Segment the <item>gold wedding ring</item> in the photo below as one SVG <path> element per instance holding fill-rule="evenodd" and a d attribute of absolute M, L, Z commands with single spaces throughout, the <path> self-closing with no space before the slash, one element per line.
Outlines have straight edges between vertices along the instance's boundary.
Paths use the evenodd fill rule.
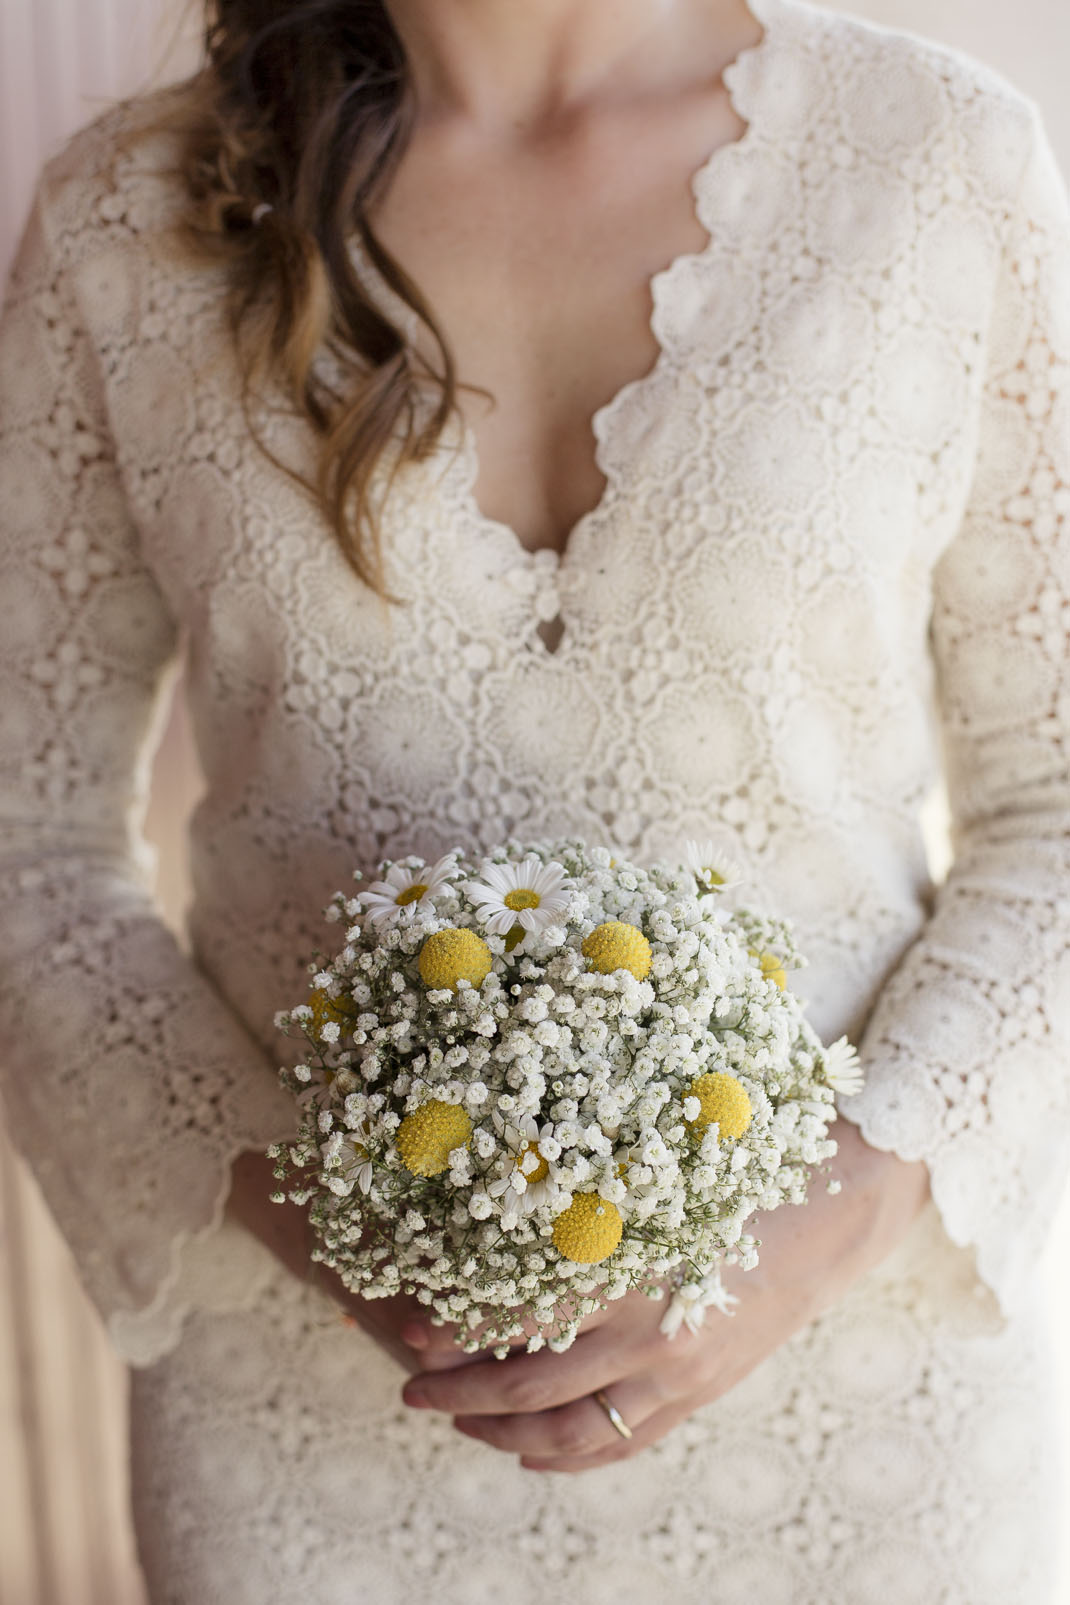
<path fill-rule="evenodd" d="M 591 1396 L 599 1405 L 605 1413 L 617 1433 L 626 1440 L 631 1440 L 632 1432 L 603 1390 L 595 1390 Z"/>

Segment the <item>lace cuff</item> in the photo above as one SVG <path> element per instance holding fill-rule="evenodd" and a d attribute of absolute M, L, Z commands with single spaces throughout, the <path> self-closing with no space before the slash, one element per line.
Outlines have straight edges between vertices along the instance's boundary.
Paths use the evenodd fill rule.
<path fill-rule="evenodd" d="M 1070 900 L 1052 891 L 1070 884 L 1068 852 L 1037 841 L 1023 841 L 959 860 L 925 934 L 886 987 L 860 1047 L 868 1084 L 842 1111 L 874 1146 L 929 1165 L 933 1198 L 952 1241 L 975 1251 L 977 1272 L 1008 1318 L 1021 1307 L 1062 1195 L 1070 1159 L 1070 1034 L 1066 1019 L 1070 985 L 1070 958 L 1067 953 Z"/>
<path fill-rule="evenodd" d="M 13 1139 L 30 1164 L 74 1256 L 84 1284 L 126 1360 L 150 1364 L 177 1341 L 184 1305 L 192 1302 L 187 1249 L 203 1260 L 204 1241 L 219 1227 L 229 1186 L 229 1162 L 240 1153 L 293 1133 L 293 1104 L 275 1082 L 274 1067 L 163 927 L 145 892 L 113 867 L 76 859 L 33 862 L 11 874 L 4 892 L 5 932 L 0 1017 L 3 1021 L 5 1101 Z"/>

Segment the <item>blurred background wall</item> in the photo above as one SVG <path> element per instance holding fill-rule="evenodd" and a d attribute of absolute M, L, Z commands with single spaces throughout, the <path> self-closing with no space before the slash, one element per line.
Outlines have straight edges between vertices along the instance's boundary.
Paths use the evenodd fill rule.
<path fill-rule="evenodd" d="M 34 1185 L 0 1134 L 0 1605 L 145 1605 L 126 1517 L 125 1377 L 79 1287 Z M 185 72 L 196 58 L 197 0 L 0 0 L 0 278 L 6 270 L 25 214 L 38 165 L 63 137 L 123 93 Z M 1065 173 L 1070 174 L 1070 6 L 1062 0 L 856 0 L 835 8 L 946 41 L 990 62 L 1040 102 Z M 160 849 L 159 901 L 167 919 L 180 927 L 185 897 L 182 831 L 200 785 L 179 692 L 157 762 L 148 831 Z M 1070 1356 L 1070 1210 L 1065 1209 L 1048 1254 L 1047 1279 L 1057 1343 Z M 1070 1458 L 1070 1411 L 1065 1394 L 1062 1403 Z"/>

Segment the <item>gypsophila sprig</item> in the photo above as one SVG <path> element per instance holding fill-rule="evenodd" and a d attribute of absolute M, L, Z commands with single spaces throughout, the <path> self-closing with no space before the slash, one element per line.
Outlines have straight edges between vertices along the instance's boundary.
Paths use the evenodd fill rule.
<path fill-rule="evenodd" d="M 682 863 L 639 867 L 576 839 L 545 843 L 508 842 L 475 861 L 453 851 L 429 866 L 416 856 L 384 864 L 368 892 L 335 897 L 326 917 L 344 928 L 344 944 L 333 958 L 312 965 L 308 997 L 276 1017 L 280 1029 L 303 1040 L 301 1061 L 280 1073 L 301 1111 L 298 1140 L 271 1152 L 290 1199 L 306 1206 L 319 1243 L 313 1257 L 336 1270 L 347 1288 L 368 1298 L 414 1293 L 435 1319 L 458 1325 L 466 1348 L 568 1347 L 584 1317 L 630 1290 L 671 1288 L 663 1331 L 697 1326 L 709 1306 L 731 1312 L 719 1272 L 724 1264 L 755 1265 L 759 1244 L 744 1228 L 754 1213 L 805 1201 L 810 1175 L 833 1155 L 834 1099 L 861 1086 L 857 1056 L 844 1039 L 825 1050 L 786 981 L 803 963 L 787 923 L 749 910 L 730 911 L 710 890 L 730 869 L 708 844 L 688 844 Z"/>

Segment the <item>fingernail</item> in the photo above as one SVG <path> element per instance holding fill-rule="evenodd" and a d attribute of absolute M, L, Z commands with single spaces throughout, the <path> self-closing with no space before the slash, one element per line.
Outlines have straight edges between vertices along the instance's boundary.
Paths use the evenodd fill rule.
<path fill-rule="evenodd" d="M 417 1323 L 403 1326 L 402 1333 L 403 1341 L 412 1348 L 422 1350 L 428 1348 L 430 1341 L 430 1335 L 425 1327 Z"/>
<path fill-rule="evenodd" d="M 421 1387 L 409 1384 L 404 1388 L 402 1396 L 404 1404 L 413 1408 L 430 1408 L 430 1402 L 425 1392 Z"/>

